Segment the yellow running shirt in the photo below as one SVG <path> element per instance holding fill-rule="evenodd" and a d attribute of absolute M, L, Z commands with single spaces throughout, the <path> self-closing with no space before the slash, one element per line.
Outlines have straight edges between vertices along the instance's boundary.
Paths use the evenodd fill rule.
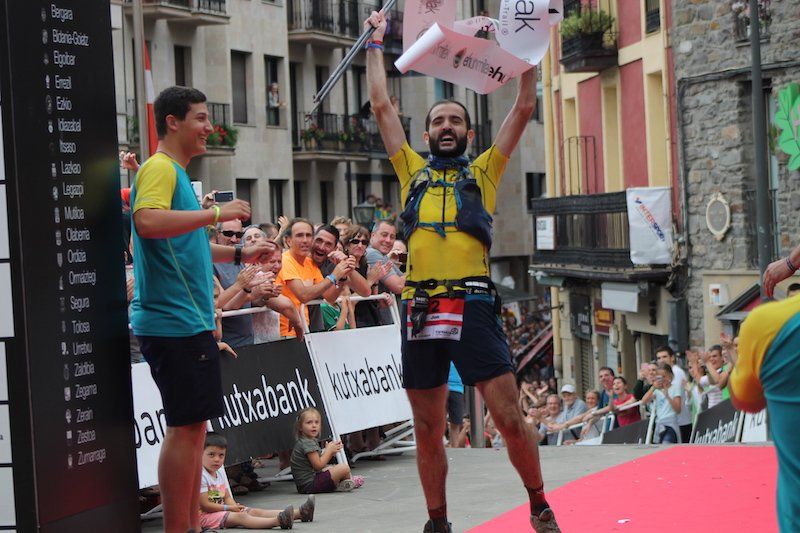
<path fill-rule="evenodd" d="M 443 238 L 431 227 L 418 227 L 408 242 L 407 280 L 412 281 L 455 279 L 476 276 L 489 276 L 488 249 L 476 238 L 448 225 L 445 229 L 447 237 Z M 493 145 L 470 164 L 470 170 L 481 191 L 483 206 L 490 215 L 494 212 L 496 203 L 496 191 L 509 158 L 504 155 Z M 454 222 L 457 212 L 453 187 L 430 187 L 420 201 L 419 221 L 425 223 Z M 427 164 L 427 160 L 415 152 L 408 144 L 404 143 L 403 148 L 390 158 L 401 185 L 401 204 L 403 208 L 411 185 L 417 175 Z M 456 169 L 443 171 L 431 170 L 432 177 L 436 180 L 455 181 L 459 175 Z M 413 288 L 405 287 L 402 298 L 413 297 Z M 444 286 L 428 292 L 431 296 L 445 292 Z"/>

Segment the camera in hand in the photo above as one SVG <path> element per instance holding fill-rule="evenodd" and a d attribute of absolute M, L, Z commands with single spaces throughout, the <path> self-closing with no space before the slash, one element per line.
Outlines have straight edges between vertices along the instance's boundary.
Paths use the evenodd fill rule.
<path fill-rule="evenodd" d="M 230 202 L 234 200 L 234 191 L 231 190 L 227 191 L 219 191 L 214 194 L 214 202 Z"/>

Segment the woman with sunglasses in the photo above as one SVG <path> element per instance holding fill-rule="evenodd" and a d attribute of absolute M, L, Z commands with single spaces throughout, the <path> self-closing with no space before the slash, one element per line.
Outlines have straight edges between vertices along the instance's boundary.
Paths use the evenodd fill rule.
<path fill-rule="evenodd" d="M 391 271 L 391 263 L 375 264 L 372 268 L 368 268 L 366 257 L 366 250 L 370 242 L 370 231 L 363 226 L 353 224 L 343 236 L 342 243 L 346 254 L 355 258 L 357 262 L 357 271 L 366 278 L 373 294 L 375 294 L 377 282 Z M 360 431 L 348 435 L 347 441 L 349 453 L 353 454 L 374 449 L 380 444 L 380 427 L 367 429 L 364 433 Z M 380 318 L 377 307 L 378 303 L 373 301 L 359 302 L 355 304 L 355 321 L 358 328 L 380 325 Z M 382 456 L 374 456 L 374 460 L 383 460 Z M 366 434 L 366 443 L 363 435 Z"/>
<path fill-rule="evenodd" d="M 363 226 L 353 224 L 344 235 L 342 242 L 346 254 L 355 258 L 358 266 L 356 270 L 366 279 L 373 294 L 375 294 L 375 288 L 379 280 L 389 273 L 391 266 L 390 262 L 376 264 L 371 268 L 367 267 L 366 250 L 370 242 L 370 231 Z M 377 325 L 380 323 L 374 302 L 360 302 L 356 307 L 356 320 L 359 328 Z"/>

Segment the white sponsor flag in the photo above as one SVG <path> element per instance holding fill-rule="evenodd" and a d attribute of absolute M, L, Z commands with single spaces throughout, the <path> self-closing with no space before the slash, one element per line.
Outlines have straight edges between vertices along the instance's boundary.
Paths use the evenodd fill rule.
<path fill-rule="evenodd" d="M 394 64 L 403 73 L 412 70 L 467 87 L 481 94 L 489 93 L 540 62 L 549 47 L 550 26 L 558 23 L 562 16 L 562 0 L 502 0 L 498 20 L 483 16 L 455 21 L 457 0 L 408 0 L 404 11 L 403 54 Z M 478 33 L 495 34 L 497 41 L 489 38 L 475 37 Z"/>
<path fill-rule="evenodd" d="M 665 264 L 672 264 L 673 246 L 671 215 L 671 189 L 667 187 L 647 187 L 627 189 L 627 206 L 630 240 L 630 253 L 631 261 L 636 265 Z"/>
<path fill-rule="evenodd" d="M 336 432 L 340 435 L 369 428 L 412 419 L 410 405 L 402 385 L 402 372 L 400 346 L 400 331 L 396 324 L 340 331 L 305 334 L 306 340 L 325 403 L 326 412 Z"/>

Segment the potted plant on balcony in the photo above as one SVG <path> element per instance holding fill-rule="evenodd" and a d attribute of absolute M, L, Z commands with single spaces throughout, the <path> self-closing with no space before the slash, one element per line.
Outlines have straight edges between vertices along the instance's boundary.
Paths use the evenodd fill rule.
<path fill-rule="evenodd" d="M 213 132 L 207 137 L 207 145 L 214 147 L 224 147 L 235 148 L 238 140 L 238 130 L 231 126 L 224 124 L 213 124 Z"/>
<path fill-rule="evenodd" d="M 300 131 L 300 136 L 306 150 L 313 150 L 317 148 L 318 143 L 322 141 L 325 136 L 325 131 L 315 123 L 313 123 L 307 128 Z"/>
<path fill-rule="evenodd" d="M 583 9 L 572 13 L 561 22 L 560 30 L 562 38 L 562 61 L 570 72 L 569 66 L 577 59 L 579 63 L 574 71 L 597 71 L 610 65 L 605 63 L 616 54 L 615 36 L 612 31 L 615 20 L 613 16 L 603 10 Z"/>
<path fill-rule="evenodd" d="M 345 127 L 344 131 L 340 135 L 339 139 L 345 151 L 351 152 L 355 152 L 363 150 L 366 140 L 366 131 L 363 126 L 357 123 L 353 123 Z"/>

